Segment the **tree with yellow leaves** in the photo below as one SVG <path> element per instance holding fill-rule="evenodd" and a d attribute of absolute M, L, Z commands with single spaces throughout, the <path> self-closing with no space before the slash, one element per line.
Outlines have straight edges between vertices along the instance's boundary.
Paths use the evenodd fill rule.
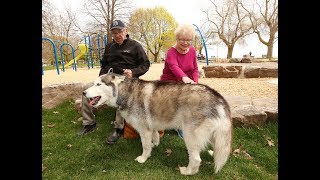
<path fill-rule="evenodd" d="M 135 10 L 130 17 L 128 25 L 129 33 L 132 38 L 137 40 L 141 42 L 145 47 L 148 55 L 151 60 L 152 58 L 154 62 L 159 62 L 161 53 L 166 52 L 168 48 L 172 46 L 175 41 L 174 34 L 174 30 L 177 26 L 177 22 L 169 12 L 163 7 L 156 7 L 152 8 L 140 8 Z"/>

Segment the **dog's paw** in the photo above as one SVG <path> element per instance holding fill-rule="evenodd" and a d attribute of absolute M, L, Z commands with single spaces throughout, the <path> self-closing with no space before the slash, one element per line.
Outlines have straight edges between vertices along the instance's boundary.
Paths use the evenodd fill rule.
<path fill-rule="evenodd" d="M 186 167 L 179 167 L 180 171 L 181 174 L 184 175 L 193 175 L 197 173 L 198 171 L 199 170 L 191 169 L 189 167 L 189 169 Z"/>
<path fill-rule="evenodd" d="M 143 156 L 138 156 L 135 160 L 139 162 L 139 163 L 143 163 L 148 159 L 143 157 Z"/>
<path fill-rule="evenodd" d="M 179 167 L 180 171 L 181 174 L 184 175 L 193 175 L 197 173 L 198 171 L 198 169 L 191 169 L 187 167 Z"/>
<path fill-rule="evenodd" d="M 159 145 L 160 141 L 160 139 L 159 132 L 155 130 L 153 133 L 152 140 L 152 147 L 157 146 Z"/>
<path fill-rule="evenodd" d="M 184 175 L 189 175 L 188 171 L 187 173 L 187 168 L 185 167 L 179 167 L 180 171 L 181 174 Z"/>

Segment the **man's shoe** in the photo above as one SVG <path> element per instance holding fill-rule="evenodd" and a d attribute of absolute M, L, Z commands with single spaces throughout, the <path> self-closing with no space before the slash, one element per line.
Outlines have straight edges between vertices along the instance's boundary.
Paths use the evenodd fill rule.
<path fill-rule="evenodd" d="M 115 144 L 119 138 L 122 134 L 123 133 L 123 129 L 115 128 L 113 132 L 106 138 L 106 143 L 110 145 Z"/>
<path fill-rule="evenodd" d="M 81 99 L 77 99 L 75 102 L 74 106 L 76 111 L 79 113 L 81 113 L 82 100 Z"/>
<path fill-rule="evenodd" d="M 97 127 L 95 122 L 94 124 L 90 125 L 83 125 L 79 132 L 78 131 L 78 135 L 83 135 L 89 132 L 94 131 Z"/>

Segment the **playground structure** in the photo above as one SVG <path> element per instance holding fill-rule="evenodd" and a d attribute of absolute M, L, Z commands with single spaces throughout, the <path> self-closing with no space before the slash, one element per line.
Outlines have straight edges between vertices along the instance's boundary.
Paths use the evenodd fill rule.
<path fill-rule="evenodd" d="M 85 44 L 78 44 L 78 49 L 79 47 L 80 52 L 75 58 L 70 60 L 67 64 L 64 65 L 65 68 L 71 65 L 72 65 L 76 68 L 77 61 L 85 56 L 88 51 L 88 46 Z"/>
<path fill-rule="evenodd" d="M 62 42 L 60 46 L 60 55 L 61 59 L 62 71 L 64 72 L 66 67 L 72 66 L 73 70 L 77 72 L 77 63 L 79 59 L 85 58 L 87 62 L 87 65 L 88 69 L 93 68 L 94 68 L 94 63 L 95 63 L 94 59 L 96 58 L 99 60 L 100 66 L 101 64 L 102 57 L 101 53 L 104 49 L 107 43 L 107 36 L 105 35 L 101 35 L 98 33 L 94 33 L 92 34 L 84 35 L 84 43 L 82 43 L 78 44 L 78 48 L 81 52 L 75 57 L 74 53 L 75 51 L 72 45 L 68 43 Z M 43 36 L 42 40 L 47 40 L 51 42 L 53 49 L 55 64 L 58 76 L 59 74 L 60 76 L 60 70 L 58 60 L 57 52 L 57 48 L 55 42 L 51 39 Z M 72 59 L 66 64 L 65 65 L 65 60 L 63 56 L 63 46 L 64 46 L 67 45 L 71 47 L 72 51 Z M 193 24 L 195 27 L 197 32 L 199 32 L 204 48 L 206 56 L 205 57 L 207 66 L 208 65 L 209 65 L 207 49 L 206 44 L 201 31 L 198 27 L 197 25 Z M 92 35 L 95 35 L 96 42 L 97 48 L 93 48 L 94 44 L 92 42 Z M 97 54 L 95 58 L 94 55 L 93 50 L 96 49 L 98 53 Z M 44 75 L 43 65 L 42 67 L 42 75 Z M 102 38 L 102 42 L 100 42 L 101 40 Z M 102 43 L 103 45 L 100 44 Z"/>
<path fill-rule="evenodd" d="M 198 26 L 194 24 L 193 24 L 196 28 L 196 29 L 199 33 L 202 40 L 203 45 L 205 50 L 206 56 L 205 55 L 206 61 L 206 65 L 209 65 L 207 49 L 205 41 L 203 37 L 203 35 Z"/>
<path fill-rule="evenodd" d="M 86 60 L 88 69 L 93 68 L 94 68 L 96 62 L 99 62 L 99 65 L 101 65 L 102 56 L 101 54 L 104 49 L 105 45 L 107 44 L 106 35 L 102 35 L 96 33 L 85 35 L 84 34 L 83 42 L 85 43 L 79 43 L 78 46 L 79 52 L 75 58 L 75 51 L 72 45 L 68 43 L 64 42 L 61 42 L 53 40 L 47 37 L 43 37 L 42 40 L 49 41 L 51 44 L 53 48 L 53 52 L 54 60 L 58 76 L 59 74 L 60 76 L 60 71 L 59 62 L 61 62 L 61 69 L 64 73 L 65 72 L 65 68 L 72 66 L 73 71 L 77 71 L 78 60 L 80 59 L 84 59 Z M 65 63 L 65 59 L 63 55 L 63 46 L 67 46 L 71 47 L 72 59 Z M 57 44 L 61 44 L 59 49 L 60 55 L 60 59 L 58 59 Z M 42 75 L 44 75 L 44 70 L 42 65 Z"/>

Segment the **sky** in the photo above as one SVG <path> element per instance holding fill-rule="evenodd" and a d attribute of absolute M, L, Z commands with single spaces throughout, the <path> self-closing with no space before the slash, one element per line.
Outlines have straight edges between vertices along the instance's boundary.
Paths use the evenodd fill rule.
<path fill-rule="evenodd" d="M 137 7 L 151 8 L 157 6 L 163 6 L 175 18 L 178 23 L 185 23 L 194 24 L 198 26 L 198 27 L 205 22 L 205 15 L 201 10 L 208 8 L 208 0 L 133 0 L 133 5 Z M 253 56 L 257 57 L 261 57 L 262 55 L 267 53 L 267 47 L 260 42 L 255 34 L 253 34 L 247 38 L 246 45 L 235 45 L 233 53 L 233 58 L 241 58 L 244 54 L 248 54 L 251 50 Z M 51 3 L 61 10 L 63 10 L 65 3 L 70 4 L 71 8 L 74 10 L 82 8 L 83 0 L 50 0 Z M 218 46 L 207 46 L 208 57 L 212 56 L 225 58 L 227 55 L 227 48 L 222 44 Z M 278 43 L 276 42 L 273 49 L 273 56 L 278 58 Z M 201 53 L 205 55 L 204 48 Z"/>

